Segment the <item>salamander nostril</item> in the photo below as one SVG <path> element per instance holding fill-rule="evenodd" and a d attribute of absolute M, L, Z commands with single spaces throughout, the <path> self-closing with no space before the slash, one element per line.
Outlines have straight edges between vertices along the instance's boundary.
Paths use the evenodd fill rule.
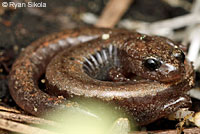
<path fill-rule="evenodd" d="M 185 54 L 181 51 L 173 54 L 174 56 L 175 58 L 176 56 L 176 60 L 177 59 L 183 63 L 184 63 L 185 58 Z"/>

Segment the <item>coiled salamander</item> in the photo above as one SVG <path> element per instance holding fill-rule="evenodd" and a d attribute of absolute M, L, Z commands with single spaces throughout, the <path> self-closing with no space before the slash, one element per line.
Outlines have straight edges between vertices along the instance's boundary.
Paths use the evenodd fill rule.
<path fill-rule="evenodd" d="M 185 94 L 194 84 L 194 73 L 192 65 L 185 57 L 183 51 L 179 48 L 179 44 L 172 41 L 166 38 L 157 36 L 150 36 L 125 30 L 115 29 L 87 28 L 68 30 L 42 38 L 34 42 L 23 51 L 13 65 L 10 74 L 9 86 L 12 97 L 21 108 L 30 113 L 37 116 L 47 112 L 49 110 L 59 106 L 80 108 L 77 102 L 66 101 L 65 97 L 70 100 L 74 97 L 85 98 L 93 98 L 106 103 L 115 104 L 124 109 L 126 113 L 132 116 L 139 125 L 144 125 L 152 122 L 177 110 L 182 107 L 188 107 L 191 103 L 190 97 Z M 46 77 L 47 91 L 54 95 L 50 95 L 40 90 L 38 86 L 38 80 L 44 72 Z M 61 95 L 65 98 L 60 97 Z"/>

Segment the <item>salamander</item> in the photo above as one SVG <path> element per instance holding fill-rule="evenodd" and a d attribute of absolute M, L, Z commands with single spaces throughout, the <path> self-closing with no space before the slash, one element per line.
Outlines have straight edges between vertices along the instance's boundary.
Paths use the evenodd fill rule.
<path fill-rule="evenodd" d="M 13 65 L 10 73 L 9 86 L 11 95 L 17 104 L 24 110 L 34 115 L 38 116 L 48 112 L 49 110 L 57 107 L 76 108 L 80 111 L 89 114 L 78 102 L 70 101 L 75 97 L 80 98 L 100 100 L 104 103 L 115 104 L 121 108 L 134 119 L 137 124 L 141 125 L 145 125 L 176 111 L 182 107 L 188 107 L 192 104 L 190 98 L 186 93 L 194 84 L 194 70 L 191 62 L 186 59 L 184 53 L 180 48 L 180 44 L 164 37 L 156 36 L 150 36 L 143 34 L 126 30 L 120 29 L 86 28 L 76 28 L 78 29 L 67 30 L 44 37 L 32 43 L 22 52 Z M 38 88 L 38 79 L 45 73 L 46 85 L 46 93 Z"/>

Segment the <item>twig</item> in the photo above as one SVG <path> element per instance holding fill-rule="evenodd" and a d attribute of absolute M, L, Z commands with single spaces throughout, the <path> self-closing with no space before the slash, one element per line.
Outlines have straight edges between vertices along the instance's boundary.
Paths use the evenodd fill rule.
<path fill-rule="evenodd" d="M 7 120 L 3 119 L 0 119 L 0 128 L 11 131 L 20 133 L 25 134 L 55 134 L 57 133 L 50 132 L 50 131 L 38 128 L 23 124 Z"/>
<path fill-rule="evenodd" d="M 137 20 L 123 19 L 125 20 L 121 20 L 118 25 L 119 25 L 119 27 L 125 28 L 130 30 L 141 29 L 145 28 L 146 26 L 150 24 L 150 23 L 142 21 Z"/>
<path fill-rule="evenodd" d="M 0 103 L 0 110 L 3 111 L 11 112 L 16 113 L 20 113 L 20 111 L 16 110 L 16 109 L 5 106 L 2 106 Z"/>
<path fill-rule="evenodd" d="M 161 0 L 169 4 L 170 6 L 175 7 L 181 7 L 188 11 L 189 11 L 189 10 L 191 7 L 191 3 L 189 1 L 185 0 Z"/>
<path fill-rule="evenodd" d="M 0 111 L 0 118 L 7 119 L 20 122 L 24 122 L 34 124 L 45 124 L 53 126 L 58 126 L 58 124 L 54 123 L 56 122 L 51 121 L 36 117 L 32 116 L 25 115 L 13 113 L 6 112 Z"/>
<path fill-rule="evenodd" d="M 152 23 L 143 22 L 139 21 L 131 20 L 123 20 L 119 23 L 121 27 L 129 29 L 136 30 L 143 33 L 150 34 L 160 35 L 165 36 L 169 34 L 169 32 L 174 30 L 175 29 L 181 28 L 187 26 L 194 24 L 196 24 L 200 23 L 200 14 L 188 14 L 186 15 L 185 15 L 169 19 L 159 21 Z"/>
<path fill-rule="evenodd" d="M 198 59 L 197 61 L 199 55 L 200 45 L 200 25 L 198 26 L 196 26 L 195 29 L 192 30 L 189 36 L 190 36 L 190 39 L 189 40 L 191 41 L 188 53 L 188 59 L 191 59 L 189 60 L 194 62 L 194 68 L 196 69 L 199 67 L 197 66 L 199 63 Z"/>
<path fill-rule="evenodd" d="M 183 39 L 182 44 L 186 46 L 189 42 L 190 38 L 189 40 L 190 35 L 190 31 L 191 33 L 192 29 L 196 29 L 194 27 L 195 24 L 188 26 L 185 31 L 185 37 Z M 199 0 L 195 0 L 193 3 L 191 10 L 191 13 L 194 14 L 199 14 L 200 12 L 200 1 Z"/>
<path fill-rule="evenodd" d="M 200 14 L 187 14 L 189 15 L 185 15 L 177 17 L 170 19 L 159 21 L 152 23 L 148 25 L 146 25 L 148 26 L 143 28 L 145 29 L 138 29 L 142 31 L 146 31 L 145 33 L 153 34 L 157 34 L 154 32 L 162 29 L 165 28 L 173 30 L 173 29 L 177 29 L 182 27 L 192 25 L 190 24 L 195 24 L 200 23 Z"/>
<path fill-rule="evenodd" d="M 163 131 L 154 131 L 140 132 L 132 132 L 128 134 L 152 134 L 150 133 L 155 134 L 178 134 L 178 130 L 165 130 Z M 186 128 L 188 129 L 184 129 L 183 132 L 185 134 L 199 134 L 200 132 L 200 128 Z"/>
<path fill-rule="evenodd" d="M 199 40 L 200 32 L 200 25 L 194 25 L 194 24 L 187 27 L 185 37 L 183 39 L 182 44 L 186 45 L 190 43 L 188 42 L 191 42 L 190 45 L 188 53 L 188 58 L 192 61 L 194 62 L 194 66 L 196 70 L 199 66 L 199 62 L 198 59 L 200 47 L 200 38 Z M 195 0 L 193 4 L 193 8 L 191 10 L 192 14 L 200 14 L 200 2 L 199 0 Z"/>
<path fill-rule="evenodd" d="M 109 1 L 106 6 L 105 9 L 104 9 L 102 14 L 99 19 L 95 25 L 97 27 L 105 27 L 110 28 L 114 27 L 117 22 L 119 21 L 122 16 L 126 11 L 130 5 L 133 1 L 134 0 L 109 0 Z"/>
<path fill-rule="evenodd" d="M 193 3 L 191 10 L 192 13 L 199 13 L 200 11 L 200 1 L 199 0 L 195 0 Z"/>
<path fill-rule="evenodd" d="M 182 41 L 185 36 L 185 31 L 183 30 L 179 31 L 174 32 L 173 36 L 170 36 L 169 38 L 175 41 Z"/>

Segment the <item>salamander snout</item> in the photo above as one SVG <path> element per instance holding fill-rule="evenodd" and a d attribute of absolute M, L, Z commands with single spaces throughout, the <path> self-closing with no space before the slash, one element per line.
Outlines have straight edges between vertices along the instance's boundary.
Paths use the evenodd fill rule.
<path fill-rule="evenodd" d="M 184 65 L 185 57 L 184 52 L 183 54 L 182 50 L 180 50 L 172 52 L 171 59 L 165 60 L 154 57 L 149 57 L 145 59 L 144 58 L 143 65 L 146 70 L 147 70 L 149 79 L 153 78 L 154 79 L 163 82 L 169 82 L 181 80 L 183 76 L 185 73 L 185 69 Z"/>
<path fill-rule="evenodd" d="M 174 52 L 173 55 L 176 59 L 183 63 L 184 63 L 185 59 L 185 55 L 182 50 L 177 51 L 179 52 Z"/>

